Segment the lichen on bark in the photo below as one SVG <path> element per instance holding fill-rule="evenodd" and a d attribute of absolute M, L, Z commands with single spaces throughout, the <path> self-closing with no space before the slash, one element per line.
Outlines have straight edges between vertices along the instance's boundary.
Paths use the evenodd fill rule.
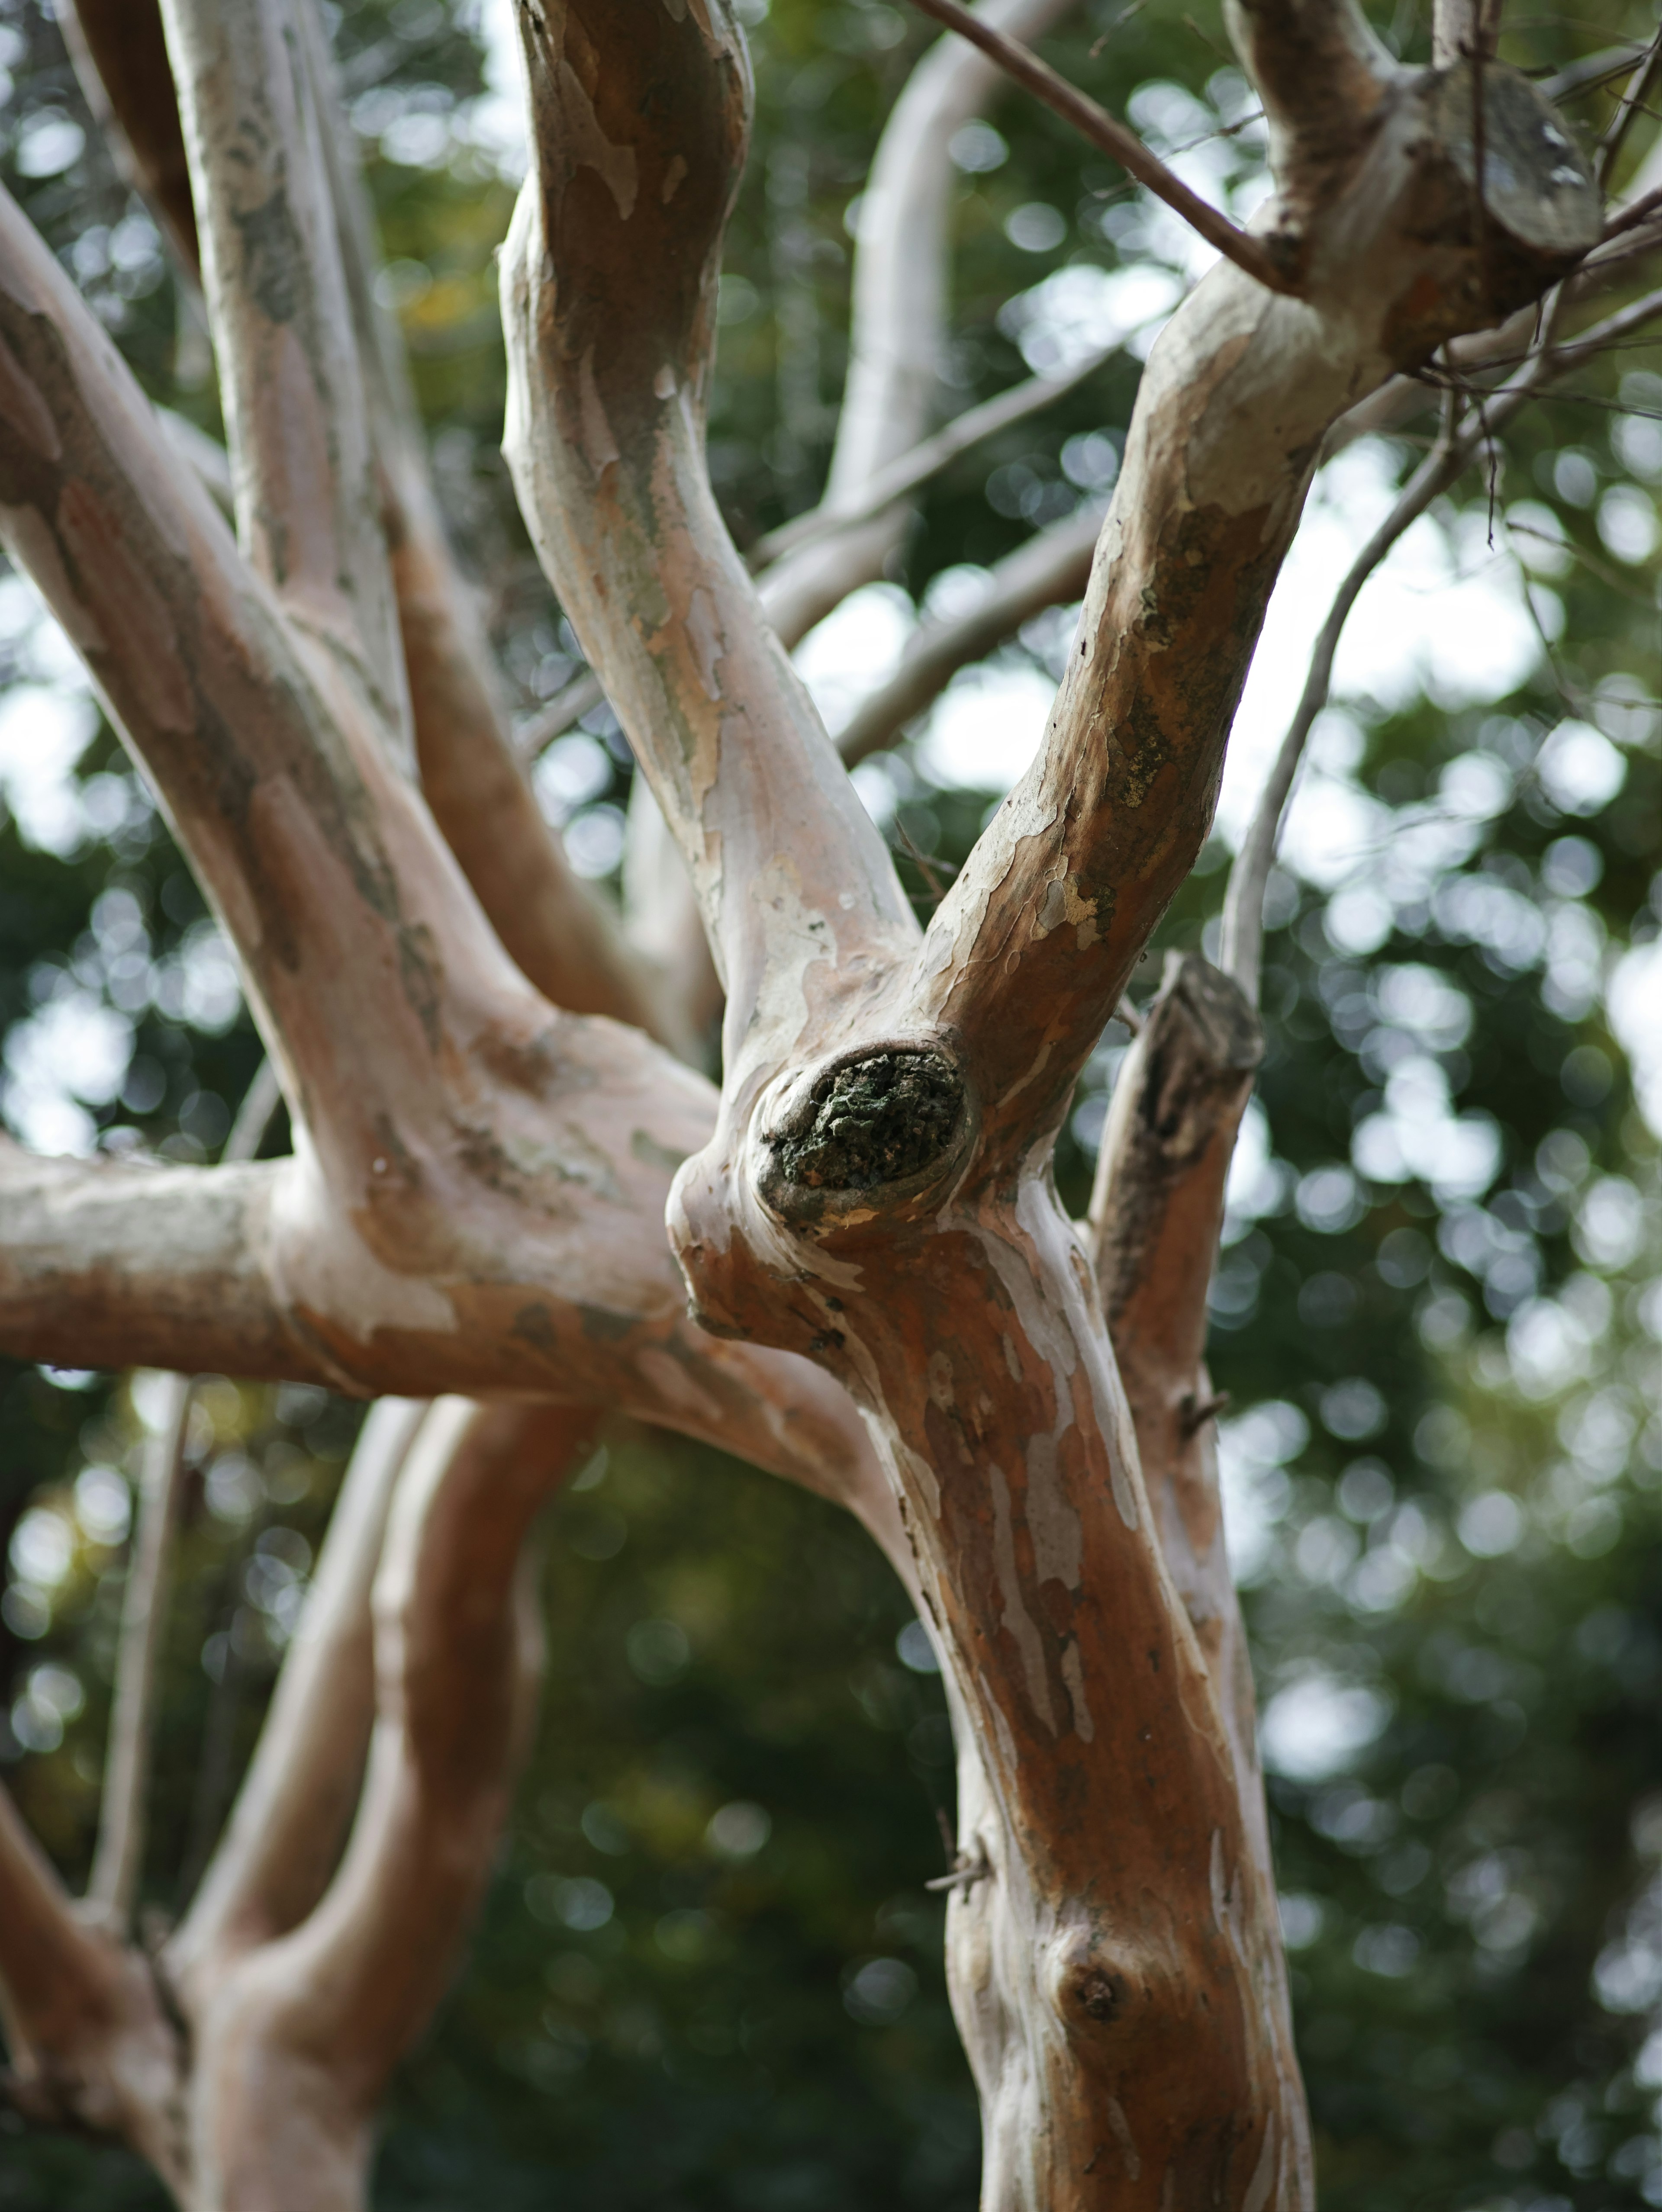
<path fill-rule="evenodd" d="M 769 1139 L 776 1170 L 784 1181 L 797 1187 L 831 1190 L 865 1190 L 905 1182 L 926 1170 L 947 1152 L 961 1122 L 965 1086 L 957 1071 L 940 1054 L 926 1049 L 893 1048 L 836 1065 L 819 1076 L 794 1115 Z"/>

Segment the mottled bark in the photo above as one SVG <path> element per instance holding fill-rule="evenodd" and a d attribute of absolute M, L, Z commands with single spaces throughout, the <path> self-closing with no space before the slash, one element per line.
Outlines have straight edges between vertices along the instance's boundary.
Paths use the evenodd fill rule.
<path fill-rule="evenodd" d="M 895 511 L 803 548 L 764 594 L 728 541 L 703 465 L 716 273 L 748 131 L 749 63 L 723 0 L 522 0 L 536 160 L 502 260 L 512 380 L 508 446 L 527 523 L 686 866 L 727 998 L 721 1093 L 642 1033 L 691 1038 L 696 980 L 667 936 L 654 970 L 583 915 L 508 757 L 484 647 L 440 532 L 395 349 L 369 299 L 370 249 L 308 0 L 165 0 L 231 441 L 241 552 L 49 253 L 0 202 L 0 528 L 79 647 L 224 921 L 291 1108 L 292 1158 L 208 1171 L 35 1161 L 0 1145 L 0 1344 L 27 1357 L 295 1376 L 441 1405 L 380 1409 L 365 1433 L 262 1746 L 202 1893 L 155 1971 L 82 1926 L 0 1802 L 0 1967 L 19 2095 L 126 2133 L 195 2212 L 352 2212 L 378 2092 L 449 1972 L 507 1803 L 527 1674 L 512 1593 L 526 1522 L 611 1416 L 701 1436 L 849 1505 L 892 1558 L 940 1649 L 959 1747 L 959 1849 L 947 1924 L 950 1982 L 985 2113 L 986 2203 L 1001 2212 L 1298 2212 L 1312 2201 L 1307 2122 L 1292 2051 L 1243 1643 L 1221 1547 L 1203 1323 L 1229 1155 L 1259 1050 L 1250 988 L 1191 960 L 1172 971 L 1121 1077 L 1088 1232 L 1060 1212 L 1050 1153 L 1079 1073 L 1209 826 L 1230 717 L 1324 439 L 1395 376 L 1537 299 L 1595 245 L 1598 196 L 1537 94 L 1487 56 L 1421 73 L 1397 68 L 1345 0 L 1240 0 L 1234 29 L 1269 114 L 1276 189 L 1246 248 L 1197 286 L 1153 349 L 1108 516 L 1022 550 L 989 611 L 1090 582 L 1046 742 L 924 933 L 777 638 L 852 586 Z M 943 248 L 915 295 L 886 204 L 941 210 L 951 129 L 991 91 L 988 64 L 940 47 L 914 83 L 915 145 L 892 125 L 861 259 L 872 299 L 832 498 L 858 502 L 927 428 Z M 95 9 L 87 39 L 119 121 L 144 79 Z M 191 251 L 165 137 L 126 124 L 132 158 Z M 1037 29 L 1055 0 L 1011 0 L 1000 20 Z"/>

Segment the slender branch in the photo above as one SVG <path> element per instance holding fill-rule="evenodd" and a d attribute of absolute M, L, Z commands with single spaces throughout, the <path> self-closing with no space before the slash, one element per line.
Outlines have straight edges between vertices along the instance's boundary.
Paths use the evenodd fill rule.
<path fill-rule="evenodd" d="M 938 41 L 912 71 L 888 116 L 862 190 L 854 258 L 849 358 L 824 498 L 832 507 L 861 501 L 873 479 L 924 438 L 937 406 L 947 339 L 952 217 L 958 180 L 950 148 L 955 132 L 1002 91 L 1006 81 L 998 68 L 974 48 L 951 38 Z M 895 505 L 783 559 L 766 580 L 762 594 L 776 630 L 790 647 L 854 589 L 881 575 L 907 525 L 907 510 Z M 977 19 L 1020 39 L 1043 33 L 1075 0 L 983 0 Z"/>
<path fill-rule="evenodd" d="M 143 197 L 182 264 L 194 275 L 199 272 L 196 221 L 188 162 L 157 0 L 58 0 L 58 17 L 82 91 L 128 185 Z"/>
<path fill-rule="evenodd" d="M 306 1603 L 276 1685 L 265 1723 L 225 1830 L 189 1910 L 166 1947 L 167 1972 L 197 2018 L 205 2017 L 214 1980 L 237 1956 L 298 1926 L 325 1891 L 353 1813 L 372 1724 L 374 1675 L 370 1595 L 394 1488 L 428 1409 L 423 1401 L 380 1400 L 366 1416 L 340 1489 Z"/>
<path fill-rule="evenodd" d="M 1647 111 L 1662 78 L 1662 32 L 1658 33 L 1648 50 L 1634 70 L 1614 115 L 1598 145 L 1594 160 L 1595 174 L 1601 189 L 1609 184 L 1635 120 Z"/>
<path fill-rule="evenodd" d="M 1227 1730 L 1243 1806 L 1263 1871 L 1272 1869 L 1255 1735 L 1251 1664 L 1226 1551 L 1214 1423 L 1197 1417 L 1213 1398 L 1204 1362 L 1209 1285 L 1215 1261 L 1230 1160 L 1263 1054 L 1262 1026 L 1244 993 L 1202 958 L 1169 953 L 1163 981 L 1119 1069 L 1099 1150 L 1090 1212 L 1099 1281 L 1116 1359 L 1132 1413 L 1145 1486 L 1155 1510 L 1165 1558 L 1208 1661 Z"/>
<path fill-rule="evenodd" d="M 184 1491 L 184 1447 L 192 1391 L 192 1377 L 174 1374 L 155 1376 L 160 1401 L 144 1452 L 137 1523 L 124 1589 L 111 1729 L 104 1770 L 99 1831 L 86 1901 L 94 1918 L 117 1937 L 125 1936 L 130 1926 L 145 1843 L 150 1747 L 156 1705 L 157 1671 L 166 1613 L 169 1567 Z"/>
<path fill-rule="evenodd" d="M 1188 187 L 1130 131 L 1021 44 L 977 17 L 957 0 L 912 0 L 919 9 L 976 46 L 1179 216 L 1223 256 L 1273 292 L 1297 293 L 1294 276 L 1257 238 L 1243 231 Z"/>
<path fill-rule="evenodd" d="M 606 693 L 598 678 L 587 672 L 563 687 L 536 716 L 524 726 L 514 739 L 514 749 L 521 761 L 529 763 L 541 754 L 551 743 L 575 726 L 582 718 L 606 702 Z"/>
<path fill-rule="evenodd" d="M 86 1899 L 93 1917 L 117 1938 L 129 1931 L 146 1838 L 150 1748 L 157 1698 L 157 1673 L 176 1532 L 184 1492 L 185 1447 L 193 1384 L 191 1376 L 174 1373 L 152 1376 L 159 1400 L 143 1461 L 137 1525 L 125 1580 L 118 1644 L 114 1698 L 100 1799 L 99 1829 Z M 269 1059 L 263 1060 L 241 1102 L 222 1152 L 226 1163 L 244 1164 L 256 1157 L 282 1098 L 275 1069 Z"/>
<path fill-rule="evenodd" d="M 969 450 L 1038 413 L 1096 374 L 1121 349 L 1119 343 L 1098 349 L 1068 374 L 1055 378 L 1035 377 L 964 413 L 871 477 L 861 493 L 841 499 L 831 497 L 758 540 L 748 556 L 753 570 L 764 571 L 769 564 L 808 545 L 869 520 L 898 499 L 922 487 Z"/>
<path fill-rule="evenodd" d="M 1345 623 L 1364 585 L 1408 527 L 1453 483 L 1485 445 L 1556 377 L 1662 313 L 1662 292 L 1653 294 L 1576 337 L 1553 343 L 1565 298 L 1561 288 L 1543 317 L 1541 345 L 1505 387 L 1483 404 L 1471 425 L 1461 434 L 1448 429 L 1404 486 L 1390 512 L 1360 551 L 1340 586 L 1315 643 L 1301 698 L 1258 800 L 1247 835 L 1231 868 L 1223 910 L 1221 964 L 1254 1005 L 1257 1002 L 1262 956 L 1263 900 L 1271 866 L 1309 732 L 1329 699 L 1334 659 Z"/>
<path fill-rule="evenodd" d="M 925 711 L 959 670 L 981 660 L 1040 611 L 1081 599 L 1086 587 L 1102 521 L 1102 508 L 1093 505 L 1041 532 L 996 563 L 976 602 L 963 613 L 925 624 L 910 642 L 896 672 L 856 708 L 835 739 L 843 758 L 849 767 L 893 743 L 905 726 Z"/>

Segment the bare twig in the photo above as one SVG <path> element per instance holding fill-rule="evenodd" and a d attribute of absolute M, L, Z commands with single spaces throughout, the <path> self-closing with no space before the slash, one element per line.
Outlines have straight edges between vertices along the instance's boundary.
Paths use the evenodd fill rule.
<path fill-rule="evenodd" d="M 1601 140 L 1594 157 L 1594 173 L 1601 190 L 1608 185 L 1634 124 L 1640 115 L 1649 112 L 1647 105 L 1662 81 L 1662 32 L 1659 32 L 1646 54 L 1633 70 L 1615 114 Z"/>
<path fill-rule="evenodd" d="M 921 10 L 978 47 L 1166 204 L 1219 252 L 1272 291 L 1296 295 L 1298 288 L 1260 240 L 1244 232 L 1190 190 L 1130 131 L 1027 48 L 976 17 L 956 0 L 912 0 Z"/>
<path fill-rule="evenodd" d="M 1476 424 L 1457 436 L 1447 421 L 1438 444 L 1404 487 L 1392 509 L 1363 547 L 1342 583 L 1316 641 L 1301 699 L 1260 797 L 1246 839 L 1231 870 L 1224 907 L 1221 964 L 1256 1005 L 1262 950 L 1263 896 L 1288 805 L 1311 727 L 1328 701 L 1334 657 L 1345 623 L 1364 585 L 1403 532 L 1458 477 L 1482 447 L 1555 377 L 1662 312 L 1662 292 L 1653 293 L 1575 338 L 1555 343 L 1553 334 L 1564 305 L 1561 287 L 1544 310 L 1541 345 L 1492 403 L 1479 409 Z"/>
<path fill-rule="evenodd" d="M 586 672 L 566 684 L 514 738 L 514 748 L 521 762 L 533 762 L 555 739 L 567 732 L 587 714 L 606 702 L 603 688 L 594 674 Z"/>
<path fill-rule="evenodd" d="M 155 1375 L 155 1404 L 141 1475 L 138 1522 L 125 1587 L 118 1650 L 116 1685 L 97 1839 L 86 1903 L 94 1917 L 118 1936 L 129 1927 L 143 1861 L 158 1665 L 173 1550 L 184 1485 L 184 1455 L 193 1382 L 188 1375 Z M 258 1152 L 282 1097 L 275 1070 L 270 1060 L 263 1060 L 242 1102 L 223 1152 L 226 1162 L 249 1161 Z"/>
<path fill-rule="evenodd" d="M 1098 349 L 1068 374 L 1054 378 L 1035 377 L 964 413 L 873 476 L 861 493 L 844 501 L 829 500 L 759 539 L 749 555 L 752 567 L 758 569 L 805 546 L 870 520 L 892 502 L 922 486 L 975 447 L 1037 414 L 1090 378 L 1120 349 L 1117 343 Z"/>
<path fill-rule="evenodd" d="M 92 1915 L 114 1935 L 125 1934 L 130 1922 L 143 1856 L 157 1668 L 173 1544 L 184 1488 L 184 1449 L 192 1386 L 190 1376 L 154 1376 L 157 1402 L 143 1460 L 137 1525 L 125 1582 L 119 1644 L 115 1693 L 97 1840 L 87 1902 Z"/>

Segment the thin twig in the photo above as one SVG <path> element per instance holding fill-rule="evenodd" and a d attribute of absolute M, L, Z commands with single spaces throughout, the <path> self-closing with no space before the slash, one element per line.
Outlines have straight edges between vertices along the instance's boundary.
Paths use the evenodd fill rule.
<path fill-rule="evenodd" d="M 514 736 L 514 748 L 521 762 L 528 763 L 535 760 L 546 747 L 596 708 L 605 703 L 606 694 L 598 678 L 587 672 L 565 685 L 532 721 Z"/>
<path fill-rule="evenodd" d="M 125 1936 L 130 1925 L 144 1849 L 157 1672 L 173 1548 L 184 1491 L 185 1453 L 194 1377 L 159 1374 L 154 1377 L 159 1404 L 143 1461 L 137 1521 L 125 1583 L 119 1637 L 116 1681 L 96 1844 L 86 1901 L 90 1914 L 113 1935 Z M 282 1096 L 275 1069 L 264 1060 L 245 1096 L 222 1157 L 227 1162 L 247 1161 L 256 1157 Z"/>
<path fill-rule="evenodd" d="M 184 1452 L 192 1387 L 191 1376 L 161 1375 L 153 1377 L 161 1401 L 142 1464 L 138 1520 L 126 1577 L 119 1638 L 116 1683 L 96 1845 L 87 1897 L 89 1912 L 113 1934 L 124 1936 L 129 1928 L 143 1851 L 157 1664 L 165 1612 L 167 1573 L 183 1491 Z"/>
<path fill-rule="evenodd" d="M 1484 52 L 1482 40 L 1475 38 L 1468 55 L 1471 65 L 1475 243 L 1479 281 L 1486 296 L 1488 290 L 1488 217 L 1485 193 L 1486 149 L 1486 124 L 1483 85 Z"/>
<path fill-rule="evenodd" d="M 1137 137 L 1024 46 L 971 13 L 956 0 L 912 0 L 920 10 L 971 42 L 1175 211 L 1221 253 L 1270 290 L 1296 296 L 1298 287 L 1260 240 L 1243 231 L 1184 184 Z"/>
<path fill-rule="evenodd" d="M 855 500 L 819 505 L 764 536 L 750 550 L 748 563 L 754 571 L 807 545 L 869 520 L 893 501 L 920 487 L 972 447 L 1038 413 L 1086 381 L 1120 350 L 1122 341 L 1096 350 L 1066 376 L 1033 378 L 962 414 L 876 473 Z"/>
<path fill-rule="evenodd" d="M 1473 428 L 1454 437 L 1447 416 L 1437 446 L 1412 477 L 1385 520 L 1370 538 L 1345 576 L 1315 643 L 1303 695 L 1263 788 L 1247 836 L 1231 869 L 1224 907 L 1220 964 L 1256 1005 L 1262 957 L 1263 897 L 1280 833 L 1311 727 L 1329 699 L 1335 653 L 1346 621 L 1366 581 L 1409 525 L 1458 477 L 1476 452 L 1552 379 L 1572 362 L 1662 312 L 1662 291 L 1653 293 L 1574 340 L 1555 344 L 1553 331 L 1566 300 L 1562 285 L 1552 294 L 1543 320 L 1543 343 L 1537 352 L 1497 395 Z"/>
<path fill-rule="evenodd" d="M 1662 80 L 1662 30 L 1659 32 L 1644 57 L 1633 71 L 1616 112 L 1598 148 L 1594 161 L 1594 176 L 1601 191 L 1606 187 L 1637 116 L 1649 112 L 1646 104 Z"/>

